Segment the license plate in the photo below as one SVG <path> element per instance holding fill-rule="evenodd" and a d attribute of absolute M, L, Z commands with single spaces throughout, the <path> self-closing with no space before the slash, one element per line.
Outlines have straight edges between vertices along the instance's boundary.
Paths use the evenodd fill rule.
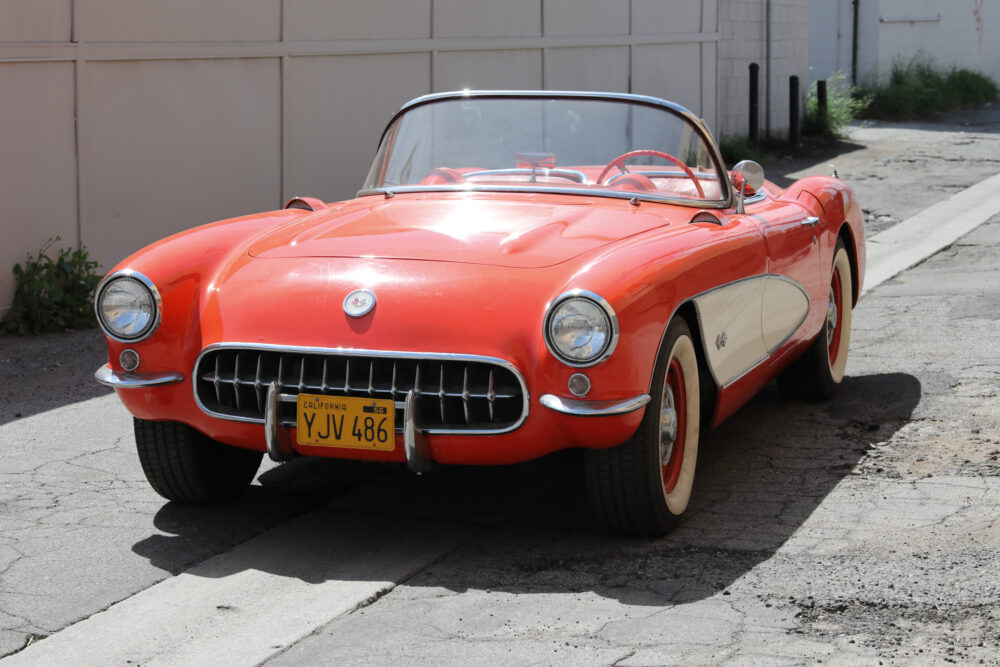
<path fill-rule="evenodd" d="M 395 405 L 392 400 L 303 394 L 297 396 L 297 444 L 344 448 L 391 451 L 395 448 Z"/>

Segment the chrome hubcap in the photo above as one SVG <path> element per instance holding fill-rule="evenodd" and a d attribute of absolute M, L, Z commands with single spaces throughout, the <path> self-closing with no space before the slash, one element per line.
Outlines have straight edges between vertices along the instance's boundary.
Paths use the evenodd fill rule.
<path fill-rule="evenodd" d="M 835 298 L 835 294 L 833 288 L 831 287 L 826 319 L 827 339 L 828 346 L 832 342 L 836 328 L 838 316 L 838 307 Z"/>
<path fill-rule="evenodd" d="M 661 407 L 661 414 L 660 425 L 661 429 L 659 450 L 661 466 L 665 466 L 669 463 L 677 433 L 678 422 L 673 393 L 671 385 L 665 385 Z"/>

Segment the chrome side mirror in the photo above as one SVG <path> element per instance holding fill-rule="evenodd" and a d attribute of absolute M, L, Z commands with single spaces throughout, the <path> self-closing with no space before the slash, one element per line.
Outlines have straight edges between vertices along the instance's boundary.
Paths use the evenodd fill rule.
<path fill-rule="evenodd" d="M 765 180 L 763 168 L 757 162 L 750 160 L 743 160 L 735 165 L 731 172 L 730 182 L 735 189 L 737 194 L 737 213 L 742 215 L 745 211 L 744 204 L 745 190 L 748 186 L 754 193 L 761 188 Z"/>

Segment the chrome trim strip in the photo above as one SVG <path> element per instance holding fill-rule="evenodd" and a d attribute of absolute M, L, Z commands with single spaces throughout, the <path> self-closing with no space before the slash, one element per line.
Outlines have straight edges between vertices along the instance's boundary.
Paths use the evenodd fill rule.
<path fill-rule="evenodd" d="M 170 371 L 155 373 L 134 373 L 112 370 L 109 366 L 105 365 L 98 368 L 94 374 L 95 380 L 101 384 L 116 389 L 130 389 L 164 385 L 183 381 L 186 377 L 178 372 Z"/>
<path fill-rule="evenodd" d="M 417 428 L 415 421 L 415 391 L 409 390 L 405 398 L 403 431 L 404 441 L 404 450 L 408 468 L 413 472 L 419 475 L 430 472 L 432 465 L 428 443 L 422 431 Z"/>
<path fill-rule="evenodd" d="M 589 401 L 569 399 L 549 394 L 544 394 L 539 401 L 542 405 L 554 411 L 565 414 L 588 417 L 601 416 L 610 416 L 630 413 L 645 406 L 651 399 L 649 394 L 642 395 L 620 400 Z"/>
<path fill-rule="evenodd" d="M 123 269 L 109 274 L 102 279 L 95 292 L 94 301 L 95 315 L 100 328 L 105 335 L 115 341 L 125 343 L 135 343 L 146 339 L 153 335 L 161 324 L 162 310 L 162 297 L 152 280 L 143 274 L 131 269 Z M 99 306 L 104 289 L 112 282 L 123 277 L 129 278 L 137 281 L 144 285 L 150 293 L 153 299 L 155 307 L 154 317 L 148 328 L 136 336 L 128 338 L 119 337 L 111 333 L 105 325 L 100 313 Z"/>
<path fill-rule="evenodd" d="M 521 387 L 523 401 L 521 418 L 512 425 L 503 429 L 427 429 L 422 432 L 431 435 L 496 435 L 510 432 L 520 428 L 528 417 L 530 406 L 530 395 L 523 375 L 512 363 L 500 358 L 468 354 L 425 352 L 412 352 L 339 348 L 300 347 L 294 346 L 232 342 L 213 343 L 203 349 L 196 360 L 192 372 L 191 387 L 195 403 L 204 413 L 217 418 L 232 421 L 251 423 L 262 423 L 261 419 L 244 417 L 214 412 L 206 407 L 198 398 L 196 372 L 202 358 L 207 353 L 221 349 L 238 349 L 324 355 L 338 355 L 350 357 L 375 357 L 389 359 L 420 359 L 449 361 L 470 361 L 488 363 L 503 367 L 512 373 Z"/>
<path fill-rule="evenodd" d="M 693 302 L 695 306 L 695 311 L 702 337 L 703 354 L 710 373 L 718 389 L 725 389 L 741 379 L 762 364 L 770 359 L 774 352 L 782 346 L 798 329 L 808 317 L 809 312 L 808 308 L 796 327 L 775 347 L 767 351 L 765 355 L 749 365 L 727 382 L 722 383 L 717 376 L 716 370 L 709 361 L 710 357 L 707 347 L 710 343 L 705 334 L 705 324 L 702 318 L 702 312 L 695 300 L 699 298 L 734 285 L 752 280 L 773 278 L 785 281 L 795 286 L 806 296 L 807 302 L 811 303 L 805 289 L 795 281 L 784 276 L 776 274 L 763 273 L 742 278 L 704 291 L 691 297 L 680 303 L 674 313 L 686 302 Z"/>
<path fill-rule="evenodd" d="M 566 365 L 576 368 L 585 368 L 600 364 L 611 356 L 617 346 L 620 335 L 618 318 L 611 304 L 601 296 L 591 291 L 577 288 L 564 292 L 546 306 L 545 315 L 543 322 L 543 337 L 546 345 L 552 355 L 558 360 Z M 564 301 L 576 297 L 582 297 L 594 302 L 604 310 L 611 323 L 611 337 L 604 350 L 595 359 L 585 362 L 578 362 L 565 358 L 550 341 L 549 330 L 550 319 L 555 307 Z"/>
<path fill-rule="evenodd" d="M 649 202 L 673 204 L 701 208 L 726 209 L 730 208 L 729 202 L 722 200 L 702 200 L 647 193 L 590 188 L 535 186 L 514 186 L 457 184 L 455 185 L 424 185 L 392 186 L 364 189 L 357 192 L 358 197 L 377 195 L 383 195 L 390 191 L 394 194 L 437 192 L 481 192 L 530 194 L 535 193 L 603 197 L 629 200 L 636 199 Z"/>
<path fill-rule="evenodd" d="M 709 149 L 719 175 L 719 180 L 724 196 L 718 205 L 707 205 L 712 208 L 731 208 L 734 204 L 734 195 L 718 145 L 707 125 L 695 114 L 681 105 L 657 97 L 627 93 L 612 92 L 513 90 L 507 91 L 489 90 L 479 91 L 456 91 L 433 93 L 416 98 L 402 105 L 389 121 L 380 137 L 378 144 L 380 148 L 387 133 L 401 115 L 410 109 L 433 102 L 452 99 L 487 98 L 546 98 L 579 99 L 627 102 L 656 107 L 681 117 L 690 124 Z M 370 192 L 360 191 L 358 196 L 384 191 L 380 190 Z M 399 193 L 399 188 L 390 188 L 394 192 Z M 609 196 L 603 192 L 601 196 Z M 698 205 L 703 209 L 706 205 Z"/>

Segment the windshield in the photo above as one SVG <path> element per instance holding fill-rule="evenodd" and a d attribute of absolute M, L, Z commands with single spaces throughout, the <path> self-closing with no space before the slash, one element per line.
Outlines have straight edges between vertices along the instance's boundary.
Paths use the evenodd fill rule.
<path fill-rule="evenodd" d="M 694 205 L 720 205 L 729 197 L 724 174 L 707 142 L 688 117 L 665 107 L 625 99 L 570 97 L 471 97 L 444 98 L 415 106 L 397 117 L 385 134 L 361 195 L 386 190 L 492 190 L 507 191 L 556 190 L 579 194 L 661 199 Z"/>

